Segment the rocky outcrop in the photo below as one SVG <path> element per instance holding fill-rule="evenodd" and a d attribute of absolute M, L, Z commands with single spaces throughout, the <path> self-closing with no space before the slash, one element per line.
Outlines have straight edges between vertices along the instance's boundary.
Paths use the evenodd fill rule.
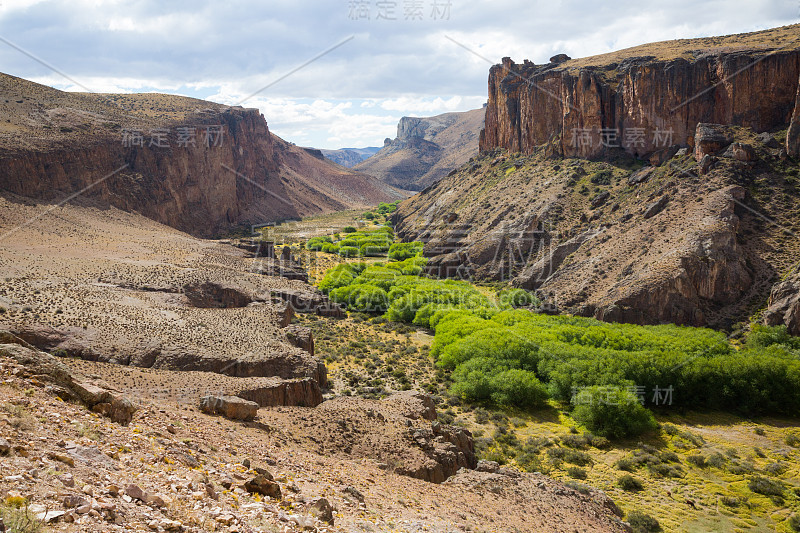
<path fill-rule="evenodd" d="M 426 455 L 427 459 L 419 464 L 402 467 L 396 471 L 401 474 L 435 483 L 441 483 L 458 472 L 461 468 L 474 469 L 477 465 L 472 436 L 468 430 L 444 425 L 434 421 L 430 429 L 416 429 L 411 431 L 412 440 Z"/>
<path fill-rule="evenodd" d="M 499 148 L 530 154 L 539 146 L 549 143 L 556 152 L 569 156 L 597 157 L 618 147 L 634 155 L 653 154 L 674 145 L 691 146 L 697 124 L 704 122 L 741 125 L 760 132 L 789 124 L 796 106 L 800 68 L 800 50 L 796 44 L 796 26 L 763 32 L 705 40 L 701 39 L 672 43 L 671 57 L 664 58 L 657 45 L 645 45 L 606 56 L 539 65 L 526 61 L 520 65 L 507 58 L 489 70 L 489 95 L 485 128 L 481 135 L 480 150 Z M 788 141 L 792 152 L 797 146 L 796 125 Z M 760 44 L 765 37 L 773 39 L 768 48 Z M 603 136 L 603 132 L 612 132 L 614 137 Z"/>
<path fill-rule="evenodd" d="M 435 405 L 432 397 L 425 393 L 417 391 L 402 391 L 394 394 L 384 400 L 385 403 L 394 406 L 403 415 L 413 420 L 420 419 L 434 421 L 437 417 Z"/>
<path fill-rule="evenodd" d="M 766 325 L 772 326 L 785 325 L 791 335 L 800 335 L 800 270 L 795 269 L 795 271 L 773 287 L 769 299 L 768 306 L 763 316 L 763 320 Z"/>
<path fill-rule="evenodd" d="M 338 304 L 330 301 L 327 296 L 319 292 L 289 289 L 272 291 L 272 296 L 289 304 L 295 312 L 306 313 L 314 313 L 320 316 L 324 316 L 334 318 L 342 318 L 346 316 L 344 309 Z"/>
<path fill-rule="evenodd" d="M 99 413 L 122 425 L 128 425 L 137 409 L 136 405 L 128 398 L 103 383 L 99 382 L 70 369 L 53 356 L 35 349 L 28 343 L 3 330 L 0 334 L 0 356 L 12 359 L 22 367 L 21 374 L 31 376 L 34 383 L 42 383 L 54 395 L 66 400 L 78 400 L 95 412 Z"/>
<path fill-rule="evenodd" d="M 199 407 L 202 412 L 209 414 L 219 414 L 227 418 L 234 420 L 243 420 L 247 421 L 255 418 L 259 407 L 258 403 L 234 396 L 207 395 L 200 399 Z"/>
<path fill-rule="evenodd" d="M 237 287 L 208 281 L 187 284 L 184 288 L 184 293 L 190 305 L 200 308 L 235 308 L 244 307 L 253 302 L 253 297 Z"/>
<path fill-rule="evenodd" d="M 354 168 L 375 176 L 393 186 L 409 190 L 420 190 L 446 175 L 463 164 L 477 152 L 479 132 L 483 126 L 484 109 L 479 109 L 460 113 L 448 113 L 428 118 L 412 117 L 402 117 L 397 126 L 397 137 L 368 159 L 358 164 Z"/>
<path fill-rule="evenodd" d="M 95 332 L 74 328 L 56 329 L 46 325 L 31 324 L 8 327 L 13 334 L 39 349 L 92 361 L 98 361 L 156 369 L 213 372 L 233 377 L 277 377 L 285 379 L 311 378 L 324 388 L 327 383 L 327 370 L 324 364 L 308 352 L 286 353 L 279 351 L 260 354 L 222 353 L 195 353 L 181 346 L 163 344 L 157 341 L 149 343 L 129 346 L 127 353 L 105 352 L 101 347 L 93 348 Z"/>
<path fill-rule="evenodd" d="M 800 156 L 800 83 L 799 81 L 794 109 L 790 126 L 787 134 L 786 145 L 786 152 L 793 157 L 797 157 Z"/>
<path fill-rule="evenodd" d="M 287 340 L 293 345 L 304 350 L 312 356 L 314 355 L 314 344 L 313 335 L 311 329 L 307 327 L 298 325 L 290 325 L 283 330 L 286 332 Z"/>
<path fill-rule="evenodd" d="M 314 407 L 322 403 L 323 399 L 319 383 L 315 379 L 309 378 L 291 379 L 287 380 L 275 379 L 274 383 L 268 384 L 261 383 L 256 387 L 242 386 L 237 389 L 236 395 L 242 398 L 253 401 L 262 407 L 291 406 Z"/>

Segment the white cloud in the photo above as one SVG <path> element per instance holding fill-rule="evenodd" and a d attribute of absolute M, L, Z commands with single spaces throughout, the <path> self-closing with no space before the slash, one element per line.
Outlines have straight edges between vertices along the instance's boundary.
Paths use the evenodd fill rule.
<path fill-rule="evenodd" d="M 398 118 L 405 115 L 429 115 L 480 107 L 485 100 L 488 68 L 505 56 L 542 63 L 558 52 L 580 57 L 659 40 L 751 31 L 797 22 L 798 0 L 674 0 L 668 4 L 658 0 L 621 0 L 612 3 L 553 0 L 546 2 L 503 0 L 476 2 L 453 0 L 449 20 L 430 20 L 430 2 L 426 0 L 423 21 L 403 21 L 403 5 L 398 3 L 398 21 L 351 20 L 347 1 L 291 0 L 241 0 L 236 2 L 135 0 L 1 0 L 0 5 L 0 35 L 28 53 L 0 43 L 0 66 L 8 73 L 75 91 L 82 87 L 55 74 L 30 55 L 40 58 L 96 92 L 170 91 L 232 104 L 256 92 L 242 105 L 261 108 L 273 131 L 296 143 L 330 147 L 332 142 L 351 145 L 381 145 L 384 137 L 394 137 Z M 284 79 L 285 75 L 349 36 L 354 38 Z"/>

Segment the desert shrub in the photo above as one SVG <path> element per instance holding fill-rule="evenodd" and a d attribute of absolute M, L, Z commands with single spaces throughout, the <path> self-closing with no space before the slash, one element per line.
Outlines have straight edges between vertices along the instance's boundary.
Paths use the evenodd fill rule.
<path fill-rule="evenodd" d="M 748 482 L 748 487 L 752 492 L 772 497 L 783 498 L 785 491 L 785 486 L 782 482 L 761 476 L 753 476 Z"/>
<path fill-rule="evenodd" d="M 45 529 L 45 522 L 36 518 L 36 513 L 29 509 L 27 499 L 20 503 L 11 499 L 4 503 L 0 504 L 0 519 L 9 533 L 39 533 Z"/>
<path fill-rule="evenodd" d="M 568 467 L 566 471 L 569 476 L 575 479 L 585 480 L 588 477 L 585 469 L 577 466 L 571 466 L 573 467 Z"/>
<path fill-rule="evenodd" d="M 800 447 L 800 438 L 797 434 L 791 433 L 786 436 L 784 440 L 787 445 L 794 447 Z"/>
<path fill-rule="evenodd" d="M 354 246 L 340 246 L 338 252 L 340 256 L 349 258 L 350 257 L 357 257 L 359 254 L 359 249 Z"/>
<path fill-rule="evenodd" d="M 355 227 L 351 226 L 345 226 L 342 231 L 345 233 L 354 233 L 358 230 Z"/>
<path fill-rule="evenodd" d="M 687 457 L 687 461 L 692 464 L 696 466 L 704 469 L 707 465 L 705 456 L 697 454 L 694 455 L 690 455 Z"/>
<path fill-rule="evenodd" d="M 423 250 L 423 243 L 419 242 L 411 242 L 407 243 L 395 243 L 391 245 L 388 251 L 388 257 L 393 260 L 397 261 L 401 261 L 421 255 Z"/>
<path fill-rule="evenodd" d="M 619 477 L 617 481 L 617 486 L 626 491 L 633 492 L 637 492 L 643 490 L 643 486 L 642 482 L 638 479 L 629 474 L 626 474 Z"/>
<path fill-rule="evenodd" d="M 598 387 L 590 387 L 581 391 L 581 395 L 576 400 L 576 404 L 572 414 L 574 418 L 592 431 L 604 437 L 617 439 L 639 435 L 655 428 L 655 421 L 652 414 L 642 406 L 635 395 L 623 389 Z"/>
<path fill-rule="evenodd" d="M 657 533 L 663 530 L 657 519 L 647 514 L 637 510 L 633 510 L 627 514 L 626 520 L 630 525 L 634 533 Z"/>

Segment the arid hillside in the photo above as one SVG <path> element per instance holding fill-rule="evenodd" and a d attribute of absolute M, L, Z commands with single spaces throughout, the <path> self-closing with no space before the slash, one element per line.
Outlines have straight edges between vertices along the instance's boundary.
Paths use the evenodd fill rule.
<path fill-rule="evenodd" d="M 402 193 L 369 176 L 334 165 L 272 135 L 258 110 L 224 106 L 190 98 L 159 94 L 92 94 L 63 92 L 8 75 L 0 75 L 0 115 L 0 190 L 43 201 L 58 202 L 77 192 L 99 204 L 139 212 L 152 219 L 193 234 L 205 236 L 214 235 L 236 227 L 372 205 L 404 197 Z"/>
<path fill-rule="evenodd" d="M 402 189 L 419 190 L 440 179 L 461 165 L 477 153 L 478 136 L 483 124 L 485 109 L 477 109 L 472 111 L 457 113 L 449 113 L 427 118 L 403 117 L 398 125 L 397 137 L 377 153 L 354 168 L 377 177 L 388 184 Z"/>

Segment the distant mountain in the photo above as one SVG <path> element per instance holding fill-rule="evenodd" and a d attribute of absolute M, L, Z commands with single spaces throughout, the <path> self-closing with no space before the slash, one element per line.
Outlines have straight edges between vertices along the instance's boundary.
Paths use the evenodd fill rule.
<path fill-rule="evenodd" d="M 377 153 L 382 148 L 378 147 L 367 147 L 365 148 L 344 148 L 336 150 L 332 150 L 324 149 L 320 150 L 325 157 L 327 159 L 345 167 L 351 168 Z"/>
<path fill-rule="evenodd" d="M 469 158 L 477 154 L 479 134 L 484 124 L 485 108 L 470 111 L 449 113 L 427 118 L 403 117 L 398 124 L 397 138 L 385 145 L 378 153 L 353 168 L 370 174 L 395 187 L 411 190 L 420 190 L 445 176 L 450 172 L 464 164 Z"/>

